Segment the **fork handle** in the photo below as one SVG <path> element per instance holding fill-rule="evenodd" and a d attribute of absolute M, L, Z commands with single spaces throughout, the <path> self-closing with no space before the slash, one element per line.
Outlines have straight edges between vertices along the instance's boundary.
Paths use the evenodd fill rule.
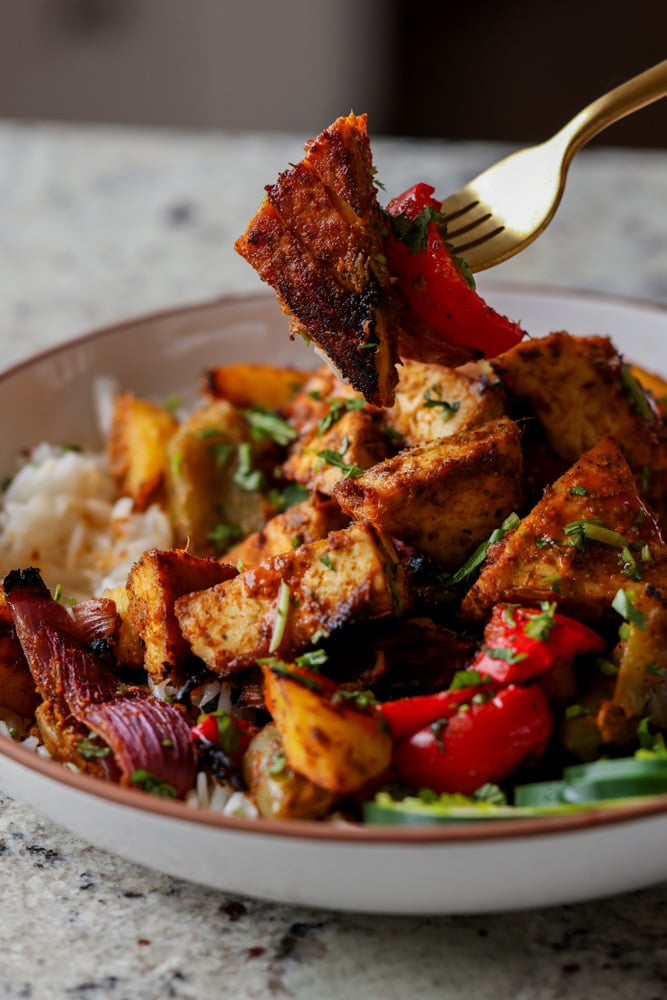
<path fill-rule="evenodd" d="M 667 59 L 659 63 L 611 90 L 584 108 L 552 138 L 564 146 L 564 159 L 566 166 L 575 154 L 596 135 L 612 124 L 629 114 L 667 95 Z"/>

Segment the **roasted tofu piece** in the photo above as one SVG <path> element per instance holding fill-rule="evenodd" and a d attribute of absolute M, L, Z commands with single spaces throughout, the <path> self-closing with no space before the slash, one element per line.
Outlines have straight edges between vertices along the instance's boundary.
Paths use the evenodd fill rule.
<path fill-rule="evenodd" d="M 195 555 L 223 554 L 237 540 L 260 527 L 275 511 L 261 493 L 267 479 L 265 470 L 274 454 L 275 446 L 269 441 L 251 439 L 249 426 L 242 413 L 226 400 L 220 399 L 193 413 L 170 440 L 168 447 L 168 471 L 169 505 L 178 544 L 185 546 Z"/>
<path fill-rule="evenodd" d="M 234 578 L 238 574 L 235 568 L 214 558 L 197 558 L 182 550 L 162 550 L 152 549 L 144 553 L 131 569 L 127 582 L 128 600 L 128 617 L 134 629 L 141 639 L 145 650 L 144 667 L 154 682 L 159 683 L 168 678 L 180 683 L 188 676 L 187 665 L 193 660 L 190 646 L 182 636 L 174 611 L 174 604 L 177 598 L 215 585 Z"/>
<path fill-rule="evenodd" d="M 387 424 L 400 436 L 407 447 L 421 445 L 500 418 L 505 412 L 505 397 L 497 377 L 482 364 L 476 363 L 457 369 L 414 361 L 406 361 L 400 369 L 394 405 L 384 413 Z"/>
<path fill-rule="evenodd" d="M 346 624 L 401 613 L 409 604 L 409 595 L 404 572 L 391 540 L 368 524 L 359 524 L 330 534 L 326 538 L 273 557 L 227 582 L 177 600 L 175 607 L 179 624 L 194 653 L 214 671 L 223 676 L 253 665 L 260 659 L 273 654 L 290 659 L 325 635 Z"/>
<path fill-rule="evenodd" d="M 153 502 L 165 503 L 165 477 L 167 465 L 167 444 L 178 428 L 178 423 L 169 411 L 147 400 L 125 393 L 116 396 L 113 403 L 112 420 L 107 439 L 107 448 L 110 470 L 116 482 L 119 494 L 131 497 L 136 510 L 143 511 Z"/>
<path fill-rule="evenodd" d="M 347 384 L 339 379 L 328 366 L 323 366 L 312 373 L 301 388 L 281 411 L 282 415 L 304 440 L 308 438 L 318 429 L 332 423 L 347 409 L 362 408 L 364 399 Z"/>
<path fill-rule="evenodd" d="M 664 426 L 653 400 L 639 385 L 627 364 L 608 338 L 596 336 L 577 337 L 561 331 L 545 337 L 523 342 L 492 361 L 493 367 L 511 393 L 528 402 L 544 429 L 549 445 L 556 456 L 571 463 L 606 437 L 612 436 L 627 460 L 641 493 L 653 508 L 662 524 L 667 524 L 667 440 Z"/>
<path fill-rule="evenodd" d="M 272 556 L 287 552 L 303 544 L 307 544 L 326 537 L 330 532 L 344 528 L 349 523 L 349 519 L 343 512 L 335 501 L 323 497 L 315 496 L 291 507 L 270 519 L 260 531 L 253 533 L 226 554 L 226 560 L 234 565 L 239 564 L 243 570 L 257 565 Z"/>
<path fill-rule="evenodd" d="M 507 515 L 521 507 L 522 454 L 519 428 L 506 417 L 477 428 L 406 450 L 374 466 L 358 477 L 342 479 L 334 488 L 334 497 L 344 511 L 356 520 L 369 521 L 382 531 L 417 548 L 445 568 L 456 569 Z"/>
<path fill-rule="evenodd" d="M 129 611 L 130 591 L 123 585 L 105 590 L 104 597 L 114 602 L 118 619 L 118 625 L 111 641 L 116 659 L 120 665 L 143 669 L 145 652 L 143 640 L 130 618 Z"/>
<path fill-rule="evenodd" d="M 323 788 L 316 785 L 302 774 L 297 774 L 288 763 L 280 733 L 274 723 L 269 723 L 253 738 L 243 758 L 243 776 L 249 793 L 262 817 L 282 820 L 319 818 L 328 813 L 335 802 L 335 795 Z"/>
<path fill-rule="evenodd" d="M 295 449 L 283 465 L 283 472 L 286 478 L 303 484 L 309 491 L 317 491 L 328 496 L 332 494 L 337 483 L 346 478 L 358 476 L 365 470 L 386 458 L 393 450 L 391 441 L 384 431 L 379 415 L 363 410 L 346 410 L 325 432 L 316 431 L 305 441 L 299 441 Z"/>
<path fill-rule="evenodd" d="M 287 760 L 291 768 L 317 785 L 339 796 L 350 795 L 387 770 L 391 761 L 392 741 L 385 719 L 377 705 L 364 703 L 363 708 L 351 697 L 325 678 L 295 664 L 276 661 L 263 666 L 267 707 L 281 736 Z"/>
<path fill-rule="evenodd" d="M 631 470 L 613 439 L 607 438 L 582 456 L 567 472 L 545 491 L 543 498 L 521 521 L 517 528 L 489 547 L 481 573 L 463 600 L 461 610 L 466 618 L 485 618 L 495 603 L 535 603 L 543 600 L 554 601 L 565 611 L 582 620 L 598 619 L 607 613 L 618 590 L 634 580 L 660 585 L 667 582 L 667 549 L 654 516 L 638 494 Z"/>
<path fill-rule="evenodd" d="M 625 596 L 623 600 L 629 604 L 629 613 L 627 617 L 626 636 L 621 642 L 615 659 L 619 667 L 612 701 L 625 715 L 634 719 L 634 730 L 642 718 L 647 718 L 658 728 L 667 730 L 667 589 L 627 582 L 624 589 Z"/>
<path fill-rule="evenodd" d="M 337 119 L 331 126 L 306 145 L 306 157 L 279 175 L 275 183 L 266 187 L 266 197 L 234 247 L 276 291 L 280 305 L 291 320 L 292 333 L 303 330 L 348 382 L 371 402 L 381 406 L 391 404 L 397 377 L 399 310 L 383 250 L 385 219 L 377 198 L 366 116 L 351 115 Z"/>
<path fill-rule="evenodd" d="M 218 366 L 205 371 L 202 380 L 202 392 L 205 398 L 212 400 L 225 399 L 233 405 L 242 409 L 257 408 L 269 411 L 279 410 L 286 406 L 300 389 L 308 375 L 298 369 L 259 364 L 239 363 Z"/>

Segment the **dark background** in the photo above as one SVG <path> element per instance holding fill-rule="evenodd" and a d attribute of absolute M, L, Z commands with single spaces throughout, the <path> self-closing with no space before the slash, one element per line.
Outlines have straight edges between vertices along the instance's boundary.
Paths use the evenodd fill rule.
<path fill-rule="evenodd" d="M 0 3 L 0 117 L 204 128 L 281 129 L 312 136 L 341 113 L 368 111 L 371 134 L 415 135 L 423 137 L 497 139 L 520 143 L 546 138 L 589 101 L 630 76 L 667 57 L 667 0 L 328 0 L 6 0 Z M 600 143 L 667 148 L 667 99 L 620 122 L 593 141 Z"/>

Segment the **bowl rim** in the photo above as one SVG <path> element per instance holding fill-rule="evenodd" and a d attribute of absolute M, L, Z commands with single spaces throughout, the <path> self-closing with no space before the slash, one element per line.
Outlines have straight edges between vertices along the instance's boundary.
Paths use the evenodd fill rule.
<path fill-rule="evenodd" d="M 76 773 L 54 760 L 40 755 L 3 735 L 0 739 L 0 755 L 17 765 L 76 792 L 142 813 L 146 812 L 166 820 L 257 836 L 356 844 L 402 845 L 480 843 L 558 835 L 626 824 L 667 814 L 667 794 L 615 806 L 601 805 L 562 815 L 464 822 L 425 826 L 390 826 L 298 820 L 285 821 L 231 816 L 206 808 L 194 808 L 183 803 L 147 794 L 141 790 L 108 782 L 84 773 Z M 234 292 L 211 298 L 148 312 L 97 327 L 35 352 L 8 365 L 0 371 L 0 389 L 6 379 L 42 361 L 94 340 L 115 336 L 133 327 L 220 308 L 237 307 L 247 303 L 267 304 L 275 299 L 274 293 L 262 290 Z M 667 304 L 619 295 L 540 284 L 485 282 L 485 294 L 529 295 L 581 300 L 667 314 Z"/>

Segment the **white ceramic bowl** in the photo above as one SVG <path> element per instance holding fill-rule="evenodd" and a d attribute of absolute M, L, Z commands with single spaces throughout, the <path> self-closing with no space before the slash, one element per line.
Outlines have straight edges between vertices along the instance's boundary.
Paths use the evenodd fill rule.
<path fill-rule="evenodd" d="M 663 836 L 667 836 L 667 795 L 626 808 L 591 811 L 553 818 L 418 828 L 352 828 L 312 822 L 283 823 L 229 818 L 76 774 L 0 736 L 0 784 L 5 791 L 96 846 L 164 872 L 229 891 L 289 903 L 359 911 L 413 914 L 483 912 L 577 901 L 645 886 L 667 877 Z M 43 440 L 95 444 L 94 375 L 113 375 L 123 388 L 157 399 L 196 387 L 201 370 L 217 363 L 245 360 L 298 365 L 313 364 L 310 351 L 288 339 L 286 322 L 271 294 L 232 297 L 137 319 L 86 335 L 13 367 L 0 377 L 0 474 L 11 471 L 17 451 Z M 667 373 L 667 310 L 645 304 L 550 290 L 485 286 L 484 295 L 494 307 L 520 321 L 534 336 L 555 330 L 609 334 L 631 359 Z"/>

